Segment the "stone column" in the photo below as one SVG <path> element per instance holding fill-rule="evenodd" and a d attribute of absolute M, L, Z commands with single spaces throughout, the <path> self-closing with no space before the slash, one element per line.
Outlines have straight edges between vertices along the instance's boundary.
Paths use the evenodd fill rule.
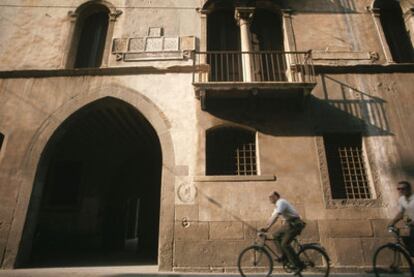
<path fill-rule="evenodd" d="M 409 31 L 409 35 L 411 40 L 412 45 L 414 46 L 414 8 L 410 8 L 405 14 L 404 17 L 406 25 Z"/>
<path fill-rule="evenodd" d="M 287 52 L 296 52 L 296 46 L 293 28 L 292 15 L 293 11 L 290 9 L 282 9 L 281 12 L 282 12 L 283 36 L 284 50 Z M 288 81 L 292 81 L 296 78 L 301 77 L 295 75 L 298 75 L 291 71 L 290 65 L 299 63 L 295 60 L 296 56 L 291 54 L 286 53 L 281 60 L 287 63 L 282 66 L 285 70 L 286 77 Z"/>
<path fill-rule="evenodd" d="M 237 22 L 240 27 L 241 45 L 241 52 L 252 52 L 252 45 L 250 29 L 250 24 L 254 14 L 254 8 L 248 7 L 237 7 L 235 10 L 235 18 Z M 246 54 L 242 54 L 243 74 L 243 82 L 253 82 L 253 71 L 252 67 L 253 63 L 252 58 L 252 54 L 248 53 L 244 53 Z"/>
<path fill-rule="evenodd" d="M 384 32 L 382 26 L 380 18 L 380 9 L 378 8 L 370 8 L 369 10 L 372 16 L 379 38 L 380 42 L 382 46 L 385 58 L 388 63 L 394 63 L 391 52 L 389 48 L 388 43 L 386 40 Z"/>

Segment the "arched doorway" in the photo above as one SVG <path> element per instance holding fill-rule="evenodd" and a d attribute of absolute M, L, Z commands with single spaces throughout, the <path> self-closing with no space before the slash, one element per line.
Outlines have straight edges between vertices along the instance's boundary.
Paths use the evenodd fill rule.
<path fill-rule="evenodd" d="M 69 117 L 55 132 L 44 149 L 37 171 L 19 255 L 23 255 L 18 266 L 69 266 L 92 265 L 152 264 L 157 263 L 161 180 L 161 165 L 162 161 L 160 142 L 153 128 L 143 116 L 132 106 L 123 101 L 110 97 L 106 97 L 85 106 Z"/>

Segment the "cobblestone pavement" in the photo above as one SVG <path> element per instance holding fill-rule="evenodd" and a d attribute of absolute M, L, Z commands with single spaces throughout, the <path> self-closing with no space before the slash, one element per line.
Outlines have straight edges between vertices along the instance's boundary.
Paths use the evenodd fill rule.
<path fill-rule="evenodd" d="M 123 266 L 121 267 L 87 267 L 65 268 L 53 268 L 31 269 L 0 270 L 0 277 L 56 277 L 54 276 L 63 277 L 79 277 L 77 276 L 94 277 L 102 276 L 109 277 L 135 277 L 146 276 L 153 277 L 157 276 L 166 277 L 178 277 L 182 276 L 187 277 L 218 277 L 241 276 L 233 273 L 227 274 L 219 273 L 221 274 L 191 273 L 181 273 L 161 272 L 157 272 L 157 266 Z M 330 274 L 334 277 L 352 277 L 356 276 L 363 277 L 373 277 L 373 274 L 363 274 L 359 273 L 355 274 L 336 274 Z M 276 274 L 271 275 L 274 276 L 294 276 L 290 274 Z M 308 276 L 316 276 L 314 275 L 305 275 Z"/>

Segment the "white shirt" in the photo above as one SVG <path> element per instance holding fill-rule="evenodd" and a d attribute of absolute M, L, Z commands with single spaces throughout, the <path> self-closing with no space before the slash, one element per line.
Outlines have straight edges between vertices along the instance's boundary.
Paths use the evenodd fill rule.
<path fill-rule="evenodd" d="M 407 201 L 407 199 L 405 196 L 401 196 L 398 201 L 399 203 L 399 207 L 400 211 L 404 212 L 404 214 L 408 216 L 408 218 L 414 221 L 414 194 L 411 194 Z"/>
<path fill-rule="evenodd" d="M 277 214 L 281 214 L 285 220 L 287 220 L 300 217 L 298 213 L 294 207 L 286 200 L 282 198 L 279 198 L 275 204 L 275 208 L 272 214 L 272 218 L 273 217 L 277 216 Z"/>

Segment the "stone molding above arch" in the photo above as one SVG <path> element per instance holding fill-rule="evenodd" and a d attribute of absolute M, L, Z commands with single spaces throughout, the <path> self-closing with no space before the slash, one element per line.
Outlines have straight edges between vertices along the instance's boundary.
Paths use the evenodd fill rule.
<path fill-rule="evenodd" d="M 122 14 L 122 11 L 117 9 L 113 4 L 107 1 L 101 0 L 93 0 L 91 1 L 86 1 L 80 5 L 73 11 L 69 11 L 68 15 L 75 20 L 82 12 L 90 7 L 96 6 L 97 7 L 101 6 L 103 8 L 107 10 L 111 20 L 115 20 L 118 16 Z"/>
<path fill-rule="evenodd" d="M 6 268 L 13 268 L 15 265 L 23 233 L 32 192 L 36 179 L 38 169 L 38 165 L 41 160 L 43 152 L 49 141 L 62 123 L 73 114 L 83 107 L 102 98 L 111 97 L 123 101 L 137 109 L 137 111 L 143 115 L 153 128 L 159 139 L 162 155 L 161 199 L 159 243 L 158 250 L 158 266 L 159 270 L 172 270 L 173 262 L 173 243 L 175 199 L 174 193 L 175 171 L 175 160 L 174 149 L 170 130 L 171 126 L 165 114 L 149 99 L 145 96 L 134 90 L 114 84 L 93 88 L 88 92 L 81 94 L 73 98 L 61 106 L 57 109 L 45 119 L 34 134 L 25 152 L 18 179 L 16 182 L 19 192 L 16 200 L 16 204 L 8 238 L 1 267 Z"/>

